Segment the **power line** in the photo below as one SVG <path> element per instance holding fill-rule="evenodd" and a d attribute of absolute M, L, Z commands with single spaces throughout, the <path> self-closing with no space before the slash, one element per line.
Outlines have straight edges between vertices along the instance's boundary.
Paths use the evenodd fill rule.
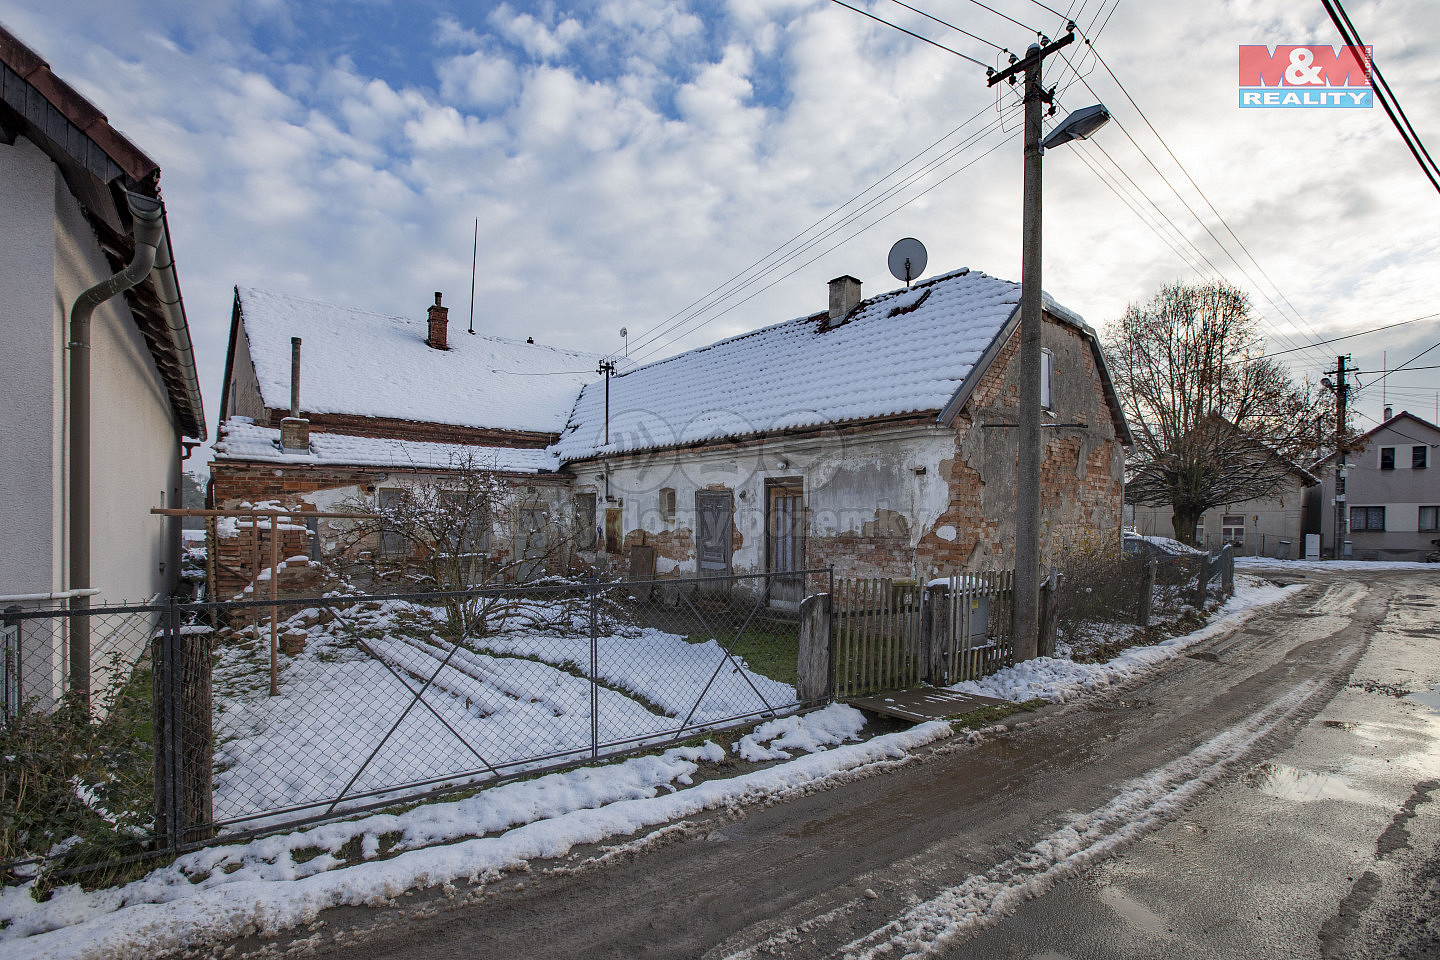
<path fill-rule="evenodd" d="M 973 39 L 988 45 L 1003 53 L 1011 53 L 1008 48 L 998 45 L 965 29 L 943 20 L 900 0 L 891 0 L 902 7 L 943 26 L 947 27 Z"/>
<path fill-rule="evenodd" d="M 1370 60 L 1369 64 L 1370 70 L 1378 84 L 1374 86 L 1374 94 L 1381 104 L 1405 144 L 1433 186 L 1440 192 L 1440 177 L 1436 176 L 1439 168 L 1430 156 L 1380 71 L 1379 66 Z M 1364 44 L 1349 17 L 1338 0 L 1321 0 L 1326 10 L 1342 38 L 1348 46 L 1364 48 Z"/>
<path fill-rule="evenodd" d="M 969 2 L 1021 28 L 1034 33 L 1038 36 L 1043 34 L 1028 25 L 978 0 L 969 0 Z"/>
<path fill-rule="evenodd" d="M 1273 281 L 1179 159 L 1099 51 L 1092 42 L 1090 46 L 1098 63 L 1111 78 L 1174 163 L 1229 235 L 1241 249 L 1246 257 L 1290 310 L 1296 320 L 1308 330 L 1312 339 L 1319 336 Z M 1120 129 L 1191 214 L 1241 272 L 1254 282 L 1245 268 L 1200 218 L 1134 139 L 1119 120 L 1115 118 Z M 1097 100 L 1101 99 L 1082 76 L 1079 81 Z M 1264 294 L 1283 318 L 1285 312 L 1268 294 Z M 1256 288 L 1264 292 L 1262 285 L 1255 283 Z"/>
<path fill-rule="evenodd" d="M 1325 340 L 1319 341 L 1317 343 L 1267 354 L 1272 357 L 1281 355 L 1312 347 L 1317 347 L 1344 340 L 1367 335 L 1398 327 L 1439 317 L 1440 313 L 1425 316 L 1372 328 L 1354 333 Z"/>
<path fill-rule="evenodd" d="M 1413 363 L 1433 350 L 1440 348 L 1440 341 L 1433 345 L 1414 357 L 1397 367 L 1384 372 L 1378 379 L 1368 385 L 1372 387 L 1386 379 L 1391 374 L 1409 368 L 1410 363 Z M 1430 369 L 1429 367 L 1422 367 L 1420 368 L 1410 368 L 1411 370 Z"/>
<path fill-rule="evenodd" d="M 842 0 L 832 0 L 832 2 L 915 38 L 977 65 L 985 69 L 990 69 L 988 65 L 976 59 L 882 18 L 876 15 L 847 3 Z"/>
<path fill-rule="evenodd" d="M 1112 115 L 1113 120 L 1131 144 L 1191 216 L 1210 237 L 1217 247 L 1271 304 L 1283 318 L 1286 313 L 1265 290 L 1263 286 L 1254 280 L 1247 269 L 1227 247 L 1185 198 L 1171 181 L 1149 156 L 1119 118 Z M 1289 305 L 1296 318 L 1307 327 L 1309 326 L 1299 314 L 1284 295 L 1258 264 L 1223 217 L 1185 169 L 1183 165 L 1153 126 L 1123 84 L 1096 49 L 1095 54 L 1096 58 L 1134 107 L 1173 160 L 1230 235 L 1239 244 L 1245 255 L 1266 278 L 1279 296 Z M 1079 80 L 1088 92 L 1098 100 L 1102 99 L 1084 78 L 1080 77 L 1073 64 L 1070 64 L 1071 71 L 1076 73 Z M 1295 342 L 1276 329 L 1275 334 L 1279 339 L 1293 344 Z M 1317 337 L 1315 331 L 1311 329 L 1311 337 Z M 1201 255 L 1210 264 L 1209 258 Z M 1218 274 L 1220 271 L 1211 264 Z M 1110 157 L 1112 163 L 1116 162 Z M 1065 63 L 1069 64 L 1068 58 Z"/>
<path fill-rule="evenodd" d="M 632 351 L 654 344 L 667 334 L 689 325 L 699 317 L 760 280 L 770 270 L 814 247 L 908 186 L 959 156 L 994 131 L 1000 120 L 992 121 L 957 145 L 949 148 L 937 158 L 929 161 L 894 185 L 794 249 L 788 249 L 810 233 L 926 154 L 988 111 L 986 106 L 948 134 L 903 163 L 859 194 L 818 220 L 799 234 L 774 249 L 771 253 L 673 315 L 661 325 L 636 340 L 632 345 Z M 654 348 L 638 356 L 648 356 L 655 352 Z M 900 206 L 914 202 L 923 192 Z M 676 338 L 672 335 L 663 342 L 671 342 Z"/>
<path fill-rule="evenodd" d="M 986 157 L 1007 142 L 1003 137 L 982 153 L 938 180 L 926 188 L 880 216 L 856 229 L 848 235 L 787 272 L 776 276 L 772 280 L 742 299 L 731 304 L 712 316 L 705 318 L 696 328 L 717 318 L 740 306 L 794 274 L 855 237 L 877 225 Z M 666 344 L 677 338 L 673 337 L 663 343 L 656 343 L 646 354 L 632 358 L 638 360 L 653 355 Z"/>

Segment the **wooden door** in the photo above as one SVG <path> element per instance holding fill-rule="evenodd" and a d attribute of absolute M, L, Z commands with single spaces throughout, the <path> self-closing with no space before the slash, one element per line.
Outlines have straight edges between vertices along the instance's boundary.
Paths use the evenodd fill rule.
<path fill-rule="evenodd" d="M 803 488 L 797 484 L 775 484 L 767 488 L 767 536 L 768 570 L 775 575 L 771 584 L 771 598 L 774 603 L 798 604 L 804 597 L 803 577 L 795 573 L 804 569 L 805 512 L 803 502 Z"/>
<path fill-rule="evenodd" d="M 699 577 L 724 577 L 730 575 L 731 565 L 733 518 L 733 501 L 731 492 L 727 490 L 702 490 L 696 492 L 696 545 L 697 573 Z"/>

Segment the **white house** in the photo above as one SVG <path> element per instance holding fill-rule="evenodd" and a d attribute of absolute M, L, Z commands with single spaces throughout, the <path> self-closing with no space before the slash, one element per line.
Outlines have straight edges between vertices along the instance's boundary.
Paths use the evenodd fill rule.
<path fill-rule="evenodd" d="M 1337 483 L 1336 458 L 1333 454 L 1318 462 L 1314 468 L 1324 482 L 1310 491 L 1312 513 L 1318 522 L 1313 532 L 1321 532 L 1324 555 L 1333 554 L 1337 519 L 1340 525 L 1341 555 L 1362 559 L 1417 560 L 1433 549 L 1432 541 L 1440 536 L 1440 427 L 1403 410 L 1380 424 L 1355 441 L 1346 453 L 1346 466 Z"/>
<path fill-rule="evenodd" d="M 170 253 L 157 165 L 111 126 L 98 110 L 51 72 L 46 62 L 0 27 L 0 291 L 0 409 L 5 410 L 0 454 L 0 604 L 148 601 L 173 589 L 179 569 L 179 523 L 150 515 L 151 507 L 180 505 L 181 459 L 188 443 L 203 440 L 206 429 L 186 319 Z M 89 319 L 89 413 L 80 471 L 75 468 L 76 383 L 72 381 L 71 313 L 78 297 L 137 259 L 156 258 L 145 279 L 126 294 L 101 301 Z M 113 654 L 97 637 L 87 664 L 70 658 L 61 628 L 47 651 L 26 647 L 26 694 L 53 697 L 67 675 L 81 682 Z M 71 497 L 89 478 L 89 495 L 77 520 Z M 138 219 L 147 219 L 149 243 L 136 244 Z"/>

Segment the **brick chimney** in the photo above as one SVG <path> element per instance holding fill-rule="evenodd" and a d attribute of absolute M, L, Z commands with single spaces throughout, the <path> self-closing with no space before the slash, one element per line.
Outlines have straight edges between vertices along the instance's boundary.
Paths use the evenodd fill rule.
<path fill-rule="evenodd" d="M 300 376 L 301 338 L 292 336 L 291 393 L 290 415 L 281 421 L 280 441 L 282 452 L 294 454 L 309 454 L 309 420 L 300 416 Z"/>
<path fill-rule="evenodd" d="M 448 349 L 447 335 L 448 321 L 448 307 L 442 306 L 442 292 L 436 291 L 434 304 L 428 308 L 428 335 L 426 343 L 433 348 L 441 350 Z"/>
<path fill-rule="evenodd" d="M 839 321 L 849 314 L 862 301 L 861 281 L 849 275 L 845 275 L 829 281 L 829 299 L 828 318 L 829 322 Z"/>

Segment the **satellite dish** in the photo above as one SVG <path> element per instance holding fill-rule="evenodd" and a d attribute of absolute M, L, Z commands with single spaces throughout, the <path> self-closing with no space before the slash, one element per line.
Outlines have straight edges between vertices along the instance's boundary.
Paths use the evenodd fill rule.
<path fill-rule="evenodd" d="M 628 337 L 628 330 L 626 327 L 622 327 L 619 332 L 622 337 Z"/>
<path fill-rule="evenodd" d="M 892 275 L 909 285 L 923 273 L 927 264 L 927 253 L 923 244 L 916 238 L 905 238 L 895 242 L 888 255 L 888 266 Z"/>

